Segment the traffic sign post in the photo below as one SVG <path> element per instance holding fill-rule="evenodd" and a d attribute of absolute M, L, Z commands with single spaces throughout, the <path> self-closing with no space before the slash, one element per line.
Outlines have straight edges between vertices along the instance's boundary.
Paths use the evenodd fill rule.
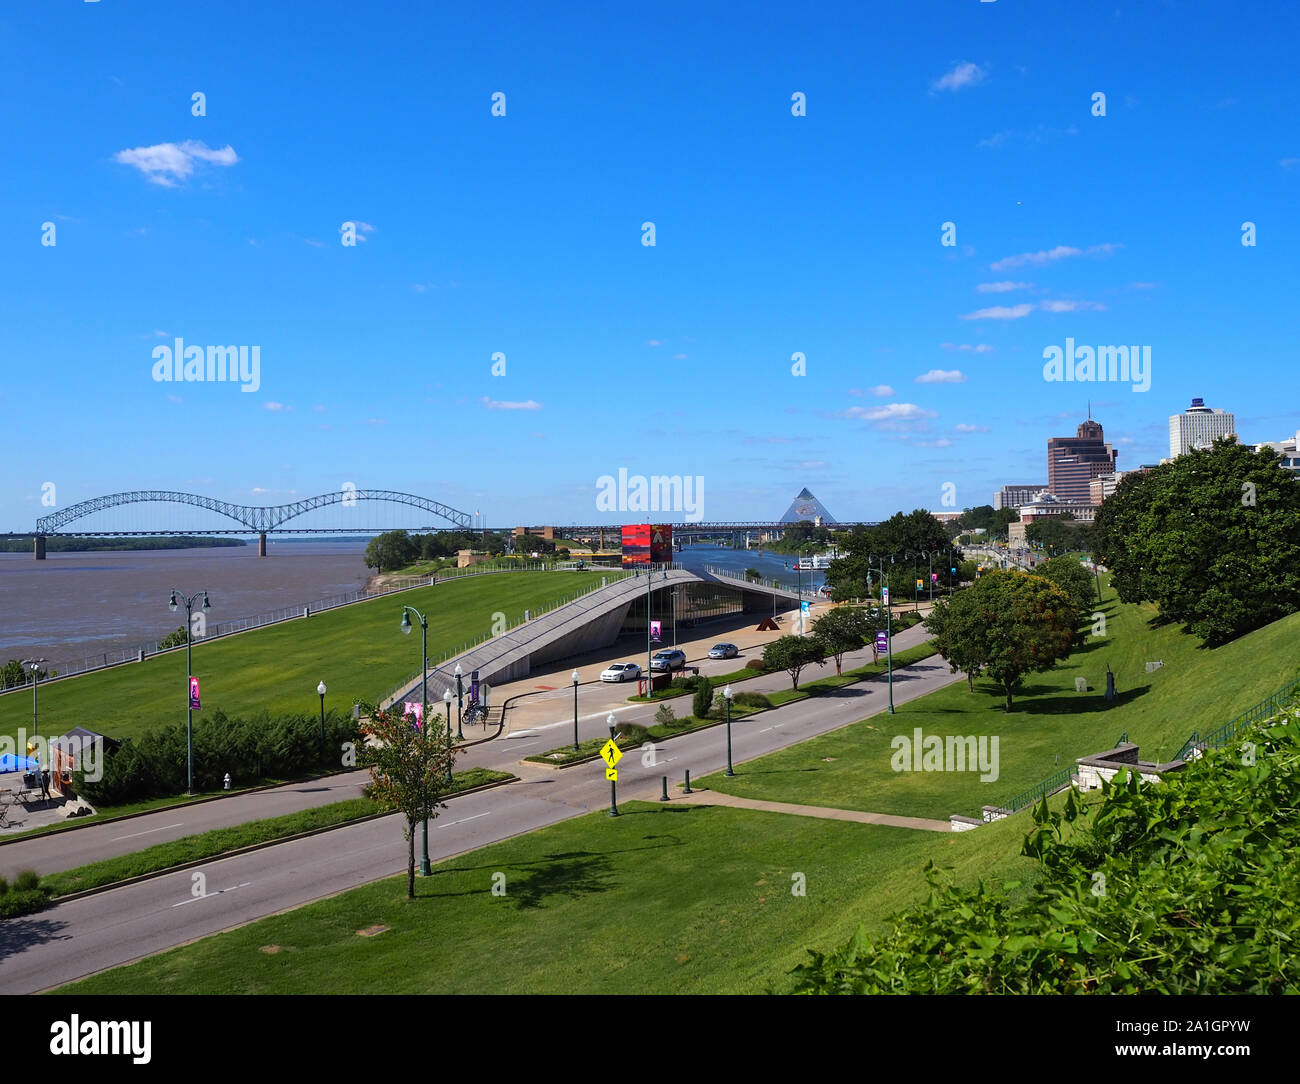
<path fill-rule="evenodd" d="M 611 737 L 601 749 L 600 754 L 606 765 L 606 777 L 611 783 L 611 803 L 609 817 L 619 816 L 616 803 L 616 785 L 618 774 L 616 766 L 623 755 L 614 740 L 614 722 L 610 722 Z M 612 712 L 609 718 L 613 720 Z"/>

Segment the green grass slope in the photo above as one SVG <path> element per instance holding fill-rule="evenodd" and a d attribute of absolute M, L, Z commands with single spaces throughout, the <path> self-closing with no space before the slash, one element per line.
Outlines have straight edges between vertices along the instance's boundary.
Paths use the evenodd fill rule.
<path fill-rule="evenodd" d="M 512 623 L 589 585 L 593 581 L 566 573 L 520 572 L 453 580 L 196 645 L 193 650 L 194 673 L 200 678 L 204 711 L 222 708 L 231 716 L 318 711 L 317 683 L 323 679 L 328 688 L 325 706 L 348 712 L 356 699 L 377 699 L 420 666 L 420 628 L 404 636 L 399 629 L 403 604 L 415 607 L 428 618 L 428 649 L 431 659 L 491 632 L 494 613 L 501 612 Z M 40 733 L 57 735 L 78 724 L 120 739 L 165 723 L 184 723 L 187 691 L 184 649 L 136 663 L 44 684 L 39 689 Z M 31 731 L 31 690 L 0 695 L 0 734 L 14 735 L 20 725 Z"/>
<path fill-rule="evenodd" d="M 883 714 L 739 766 L 737 777 L 708 776 L 703 785 L 744 797 L 936 818 L 955 813 L 977 815 L 982 805 L 1003 803 L 1081 756 L 1110 749 L 1125 730 L 1145 760 L 1170 760 L 1194 729 L 1204 733 L 1266 698 L 1296 675 L 1300 659 L 1300 614 L 1295 614 L 1211 651 L 1175 626 L 1150 627 L 1155 608 L 1120 604 L 1112 592 L 1104 593 L 1105 636 L 1089 636 L 1058 669 L 1028 676 L 1010 714 L 1004 713 L 1001 693 L 989 683 L 976 681 L 973 694 L 963 681 L 901 707 L 893 717 Z M 999 778 L 984 783 L 976 772 L 893 771 L 891 739 L 896 735 L 911 737 L 917 727 L 926 735 L 996 735 L 999 740 Z M 1103 697 L 1107 664 L 1115 674 L 1118 700 L 1109 706 Z M 1089 681 L 1088 693 L 1075 693 L 1076 676 Z M 1163 659 L 1164 666 L 1147 675 L 1144 663 Z M 932 664 L 947 667 L 937 656 Z"/>
<path fill-rule="evenodd" d="M 417 900 L 405 899 L 405 876 L 385 880 L 60 988 L 74 993 L 758 993 L 790 989 L 789 970 L 805 960 L 805 947 L 831 948 L 844 942 L 861 921 L 879 929 L 890 914 L 925 897 L 922 869 L 928 858 L 951 868 L 960 884 L 982 877 L 994 884 L 1036 876 L 1036 862 L 1018 856 L 1027 820 L 1004 821 L 973 833 L 940 834 L 726 808 L 632 802 L 618 819 L 594 813 L 437 864 L 433 877 L 417 881 Z M 806 877 L 806 896 L 792 894 L 795 872 Z M 505 875 L 505 895 L 492 895 L 493 874 Z M 358 931 L 387 925 L 388 931 L 364 937 Z"/>

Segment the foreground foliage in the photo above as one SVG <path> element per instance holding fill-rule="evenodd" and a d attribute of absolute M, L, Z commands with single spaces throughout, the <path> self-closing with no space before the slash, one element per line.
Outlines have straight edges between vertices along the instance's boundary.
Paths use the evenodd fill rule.
<path fill-rule="evenodd" d="M 1038 859 L 1045 874 L 1021 900 L 1015 882 L 996 892 L 983 882 L 971 890 L 945 885 L 931 862 L 925 868 L 932 890 L 927 902 L 896 917 L 890 932 L 874 938 L 861 929 L 843 949 L 827 954 L 815 952 L 794 973 L 802 993 L 1300 993 L 1300 816 L 1300 702 L 1297 698 L 1289 709 L 1161 784 L 1140 784 L 1133 775 L 1104 788 L 1100 803 L 1082 802 L 1072 790 L 1059 812 L 1040 802 L 1022 853 Z"/>

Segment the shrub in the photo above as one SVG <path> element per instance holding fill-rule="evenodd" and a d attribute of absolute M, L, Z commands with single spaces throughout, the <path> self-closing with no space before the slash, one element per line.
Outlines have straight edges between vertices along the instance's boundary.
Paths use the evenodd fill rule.
<path fill-rule="evenodd" d="M 748 658 L 745 663 L 745 668 L 761 672 L 767 669 L 766 664 L 760 655 L 755 655 Z"/>
<path fill-rule="evenodd" d="M 9 884 L 6 878 L 0 875 L 0 896 L 5 895 L 9 890 Z"/>
<path fill-rule="evenodd" d="M 42 887 L 32 891 L 23 892 L 13 891 L 6 894 L 0 898 L 0 919 L 11 918 L 33 913 L 42 909 L 49 903 L 50 889 Z"/>
<path fill-rule="evenodd" d="M 673 724 L 676 720 L 675 713 L 671 704 L 665 703 L 660 706 L 655 714 L 655 719 L 658 724 L 666 726 Z"/>
<path fill-rule="evenodd" d="M 40 882 L 39 877 L 34 870 L 28 869 L 19 872 L 15 880 L 14 890 L 20 892 L 28 892 L 33 891 L 39 888 Z"/>
<path fill-rule="evenodd" d="M 691 675 L 675 676 L 670 683 L 671 688 L 689 691 L 693 691 L 698 689 L 702 681 L 709 680 L 701 675 Z"/>
<path fill-rule="evenodd" d="M 626 738 L 632 743 L 639 744 L 649 740 L 649 733 L 647 728 L 638 724 L 627 722 L 629 723 L 619 723 L 616 728 L 618 734 Z"/>
<path fill-rule="evenodd" d="M 714 691 L 711 679 L 702 675 L 695 690 L 692 713 L 697 718 L 702 720 L 707 718 L 713 702 Z"/>
<path fill-rule="evenodd" d="M 736 705 L 741 706 L 759 708 L 769 708 L 772 706 L 768 697 L 764 694 L 756 692 L 742 692 L 737 694 L 733 697 L 733 701 Z"/>

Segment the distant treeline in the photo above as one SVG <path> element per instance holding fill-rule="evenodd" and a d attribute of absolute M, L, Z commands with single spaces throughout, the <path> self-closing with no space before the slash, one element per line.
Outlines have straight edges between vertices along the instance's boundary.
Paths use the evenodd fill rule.
<path fill-rule="evenodd" d="M 49 536 L 45 539 L 46 552 L 60 552 L 177 549 L 215 547 L 244 546 L 248 542 L 240 538 L 175 536 L 82 538 Z M 34 543 L 33 535 L 0 538 L 0 552 L 32 552 Z"/>

